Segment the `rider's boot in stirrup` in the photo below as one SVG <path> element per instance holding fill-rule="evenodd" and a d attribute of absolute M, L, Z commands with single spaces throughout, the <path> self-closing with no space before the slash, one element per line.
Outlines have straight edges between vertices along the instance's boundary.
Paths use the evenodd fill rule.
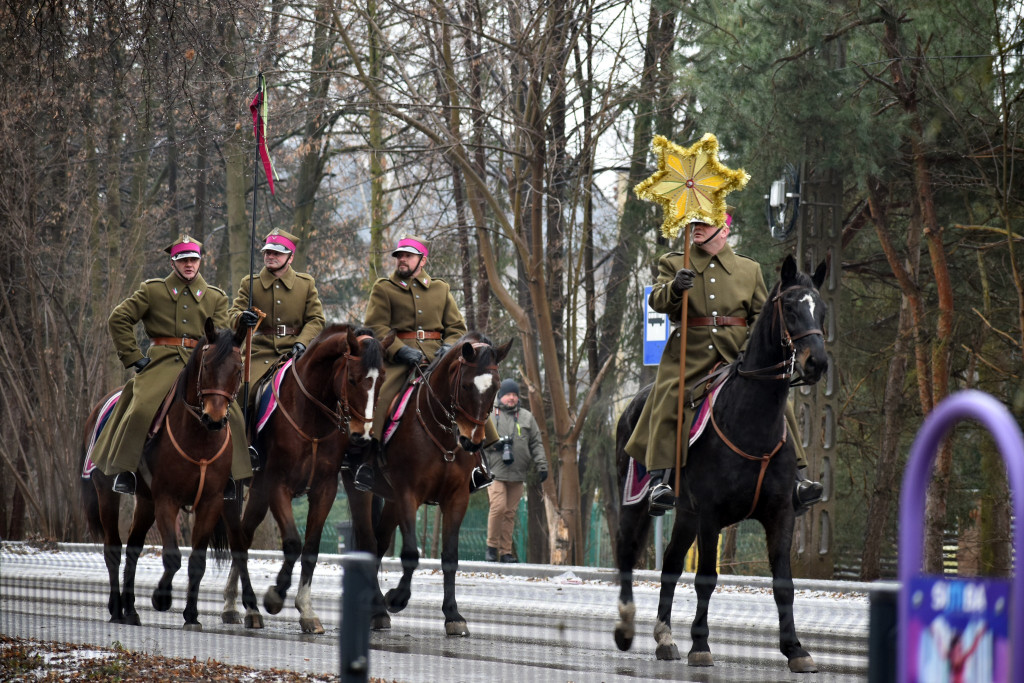
<path fill-rule="evenodd" d="M 818 482 L 808 479 L 806 475 L 806 467 L 802 467 L 797 469 L 797 475 L 796 484 L 793 495 L 793 503 L 794 509 L 799 516 L 807 512 L 813 504 L 821 501 L 823 494 L 823 486 Z"/>
<path fill-rule="evenodd" d="M 226 501 L 232 501 L 236 500 L 237 494 L 237 489 L 235 480 L 229 477 L 228 481 L 223 492 L 223 499 Z"/>
<path fill-rule="evenodd" d="M 667 511 L 673 508 L 675 504 L 675 498 L 672 490 L 668 482 L 671 469 L 662 469 L 660 470 L 651 470 L 650 475 L 649 514 L 652 516 L 661 516 Z"/>
<path fill-rule="evenodd" d="M 481 466 L 476 466 L 471 473 L 470 486 L 470 492 L 471 494 L 475 492 L 491 485 L 494 481 L 490 474 Z"/>
<path fill-rule="evenodd" d="M 367 492 L 372 490 L 375 482 L 375 479 L 372 462 L 364 462 L 357 467 L 354 476 L 354 485 L 357 490 Z"/>
<path fill-rule="evenodd" d="M 112 490 L 117 493 L 128 495 L 135 495 L 136 491 L 136 479 L 135 472 L 119 472 L 113 481 Z"/>
<path fill-rule="evenodd" d="M 259 472 L 262 468 L 262 460 L 258 451 L 253 444 L 248 447 L 250 459 L 251 468 L 254 473 Z"/>

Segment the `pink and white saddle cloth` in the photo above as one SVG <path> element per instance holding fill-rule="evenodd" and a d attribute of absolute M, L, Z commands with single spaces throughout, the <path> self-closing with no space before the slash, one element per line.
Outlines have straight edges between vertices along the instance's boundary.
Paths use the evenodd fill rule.
<path fill-rule="evenodd" d="M 628 463 L 622 498 L 622 505 L 635 505 L 645 500 L 650 486 L 650 476 L 644 465 L 630 458 Z M 692 445 L 702 434 L 709 420 L 716 397 L 724 382 L 711 390 L 701 404 L 691 426 L 687 444 Z"/>
<path fill-rule="evenodd" d="M 261 393 L 257 399 L 256 422 L 256 434 L 260 432 L 270 418 L 277 406 L 276 395 L 280 395 L 280 388 L 286 373 L 293 365 L 295 359 L 289 359 L 278 368 L 269 382 L 261 382 Z M 271 382 L 274 387 L 271 391 Z"/>
<path fill-rule="evenodd" d="M 96 422 L 89 435 L 86 454 L 81 475 L 82 479 L 90 479 L 92 471 L 97 468 L 91 457 L 97 440 L 99 435 L 105 427 L 122 392 L 117 390 L 101 407 Z"/>

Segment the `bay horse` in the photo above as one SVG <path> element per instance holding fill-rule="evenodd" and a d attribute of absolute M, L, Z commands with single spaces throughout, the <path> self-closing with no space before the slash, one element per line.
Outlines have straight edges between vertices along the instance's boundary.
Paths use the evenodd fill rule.
<path fill-rule="evenodd" d="M 459 531 L 469 503 L 471 473 L 478 462 L 485 435 L 485 425 L 499 387 L 498 365 L 510 351 L 512 340 L 497 348 L 481 333 L 469 331 L 445 353 L 436 357 L 409 390 L 404 415 L 383 445 L 379 460 L 375 462 L 375 485 L 372 493 L 385 498 L 377 520 L 371 519 L 369 500 L 373 494 L 354 489 L 352 472 L 343 472 L 342 478 L 352 504 L 353 525 L 355 534 L 375 532 L 378 563 L 392 542 L 396 527 L 402 531 L 401 561 L 403 573 L 398 585 L 382 596 L 378 584 L 375 604 L 379 611 L 372 617 L 371 626 L 375 631 L 390 628 L 390 616 L 379 606 L 394 614 L 404 609 L 410 600 L 412 575 L 418 564 L 415 523 L 417 509 L 425 503 L 440 505 L 442 528 L 443 611 L 447 636 L 469 636 L 468 626 L 458 610 L 455 594 L 455 574 L 458 568 Z"/>
<path fill-rule="evenodd" d="M 818 291 L 826 275 L 827 261 L 820 263 L 812 277 L 798 271 L 792 255 L 782 265 L 780 281 L 773 288 L 752 329 L 746 350 L 729 369 L 713 403 L 711 423 L 690 447 L 677 494 L 674 525 L 664 554 L 659 605 L 654 633 L 657 659 L 681 659 L 671 631 L 672 602 L 687 550 L 697 539 L 698 563 L 695 579 L 697 606 L 690 632 L 692 642 L 688 657 L 689 666 L 713 666 L 707 619 L 709 602 L 717 582 L 717 553 L 720 530 L 747 518 L 757 519 L 765 529 L 767 549 L 773 578 L 773 593 L 779 614 L 780 648 L 793 672 L 817 672 L 816 664 L 797 638 L 792 608 L 794 596 L 790 559 L 795 514 L 792 502 L 797 462 L 791 440 L 800 436 L 786 434 L 784 413 L 794 371 L 798 369 L 804 384 L 817 383 L 828 367 L 822 330 L 827 309 Z M 635 633 L 632 571 L 646 543 L 651 525 L 646 496 L 639 503 L 622 506 L 616 542 L 620 583 L 619 616 L 614 635 L 619 650 L 629 650 Z M 624 450 L 650 391 L 649 386 L 636 395 L 618 421 L 616 441 L 620 483 L 624 482 L 630 459 Z"/>
<path fill-rule="evenodd" d="M 147 532 L 155 522 L 162 537 L 164 572 L 152 595 L 152 606 L 158 611 L 170 610 L 172 580 L 181 565 L 181 553 L 176 540 L 176 521 L 179 510 L 190 505 L 194 515 L 186 604 L 183 614 L 185 630 L 202 631 L 197 605 L 200 583 L 205 572 L 208 545 L 213 544 L 215 559 L 226 559 L 229 543 L 233 564 L 243 580 L 243 602 L 258 614 L 258 608 L 246 568 L 247 552 L 240 544 L 238 503 L 224 503 L 223 494 L 231 475 L 233 438 L 245 438 L 231 433 L 227 413 L 237 394 L 241 380 L 240 346 L 245 329 L 217 331 L 209 317 L 205 322 L 205 339 L 196 346 L 168 395 L 169 405 L 158 432 L 144 445 L 132 524 L 127 541 L 123 589 L 119 587 L 118 576 L 122 547 L 118 524 L 121 495 L 112 491 L 113 478 L 96 469 L 81 479 L 83 502 L 92 532 L 103 539 L 110 589 L 108 608 L 113 623 L 141 624 L 135 605 L 135 573 Z M 92 411 L 86 425 L 86 445 L 92 433 L 102 405 L 117 392 L 109 393 Z M 81 455 L 84 464 L 88 445 Z"/>
<path fill-rule="evenodd" d="M 280 612 L 291 583 L 294 564 L 301 557 L 301 573 L 294 605 L 299 610 L 301 632 L 323 634 L 325 629 L 312 607 L 311 586 L 323 527 L 336 497 L 342 460 L 348 446 L 369 444 L 376 403 L 385 374 L 383 351 L 395 340 L 394 332 L 378 342 L 370 329 L 337 323 L 321 331 L 298 361 L 282 368 L 279 387 L 272 377 L 269 389 L 278 404 L 253 442 L 265 459 L 264 467 L 255 473 L 242 520 L 243 543 L 249 548 L 255 531 L 270 509 L 281 532 L 284 561 L 274 585 L 269 586 L 264 596 L 264 606 L 271 615 Z M 222 621 L 236 624 L 241 619 L 235 607 L 238 575 L 233 567 L 225 588 Z M 300 538 L 291 507 L 292 499 L 305 493 L 309 499 L 304 542 Z M 355 547 L 372 553 L 375 548 L 372 534 L 357 535 Z"/>

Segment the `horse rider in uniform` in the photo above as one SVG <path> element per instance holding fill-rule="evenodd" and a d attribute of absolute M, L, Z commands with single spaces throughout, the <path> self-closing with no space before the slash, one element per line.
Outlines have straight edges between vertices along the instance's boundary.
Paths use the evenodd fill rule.
<path fill-rule="evenodd" d="M 125 384 L 112 416 L 96 441 L 92 460 L 107 475 L 116 474 L 112 489 L 119 493 L 134 495 L 136 487 L 136 473 L 151 425 L 161 405 L 200 339 L 205 336 L 204 328 L 206 319 L 211 318 L 218 329 L 228 327 L 228 297 L 224 291 L 207 283 L 199 272 L 202 244 L 184 234 L 164 250 L 170 254 L 172 272 L 166 277 L 145 280 L 137 291 L 114 308 L 108 319 L 108 328 L 119 358 L 125 368 L 134 368 L 137 374 Z M 231 403 L 228 418 L 233 437 L 232 479 L 225 491 L 225 499 L 234 499 L 235 481 L 251 477 L 242 413 L 237 404 Z M 140 321 L 151 341 L 147 354 L 143 355 L 136 341 L 135 327 Z"/>
<path fill-rule="evenodd" d="M 627 453 L 638 462 L 644 462 L 651 475 L 649 505 L 651 515 L 658 516 L 674 506 L 675 500 L 670 482 L 675 460 L 679 382 L 681 305 L 683 292 L 691 289 L 688 299 L 685 388 L 712 372 L 717 363 L 733 363 L 746 343 L 749 330 L 768 296 L 760 265 L 752 259 L 735 253 L 727 242 L 732 222 L 730 206 L 725 227 L 715 228 L 707 218 L 695 218 L 691 223 L 693 245 L 690 269 L 684 268 L 684 252 L 670 252 L 660 257 L 658 277 L 649 298 L 650 308 L 667 315 L 676 326 L 663 352 L 653 389 L 644 406 L 636 427 L 626 446 Z M 798 474 L 793 505 L 800 511 L 821 500 L 822 485 L 806 478 L 806 459 L 800 439 L 790 438 L 797 455 Z M 690 405 L 684 405 L 682 461 L 685 466 L 689 434 L 695 411 Z M 787 422 L 790 435 L 799 434 L 792 409 L 787 405 Z"/>
<path fill-rule="evenodd" d="M 467 332 L 467 326 L 446 282 L 429 276 L 424 270 L 430 247 L 424 237 L 405 235 L 398 242 L 392 254 L 396 261 L 396 268 L 390 277 L 378 279 L 372 287 L 365 315 L 365 325 L 370 328 L 378 339 L 382 338 L 393 328 L 397 333 L 396 341 L 385 351 L 385 378 L 377 405 L 381 408 L 374 414 L 373 433 L 380 440 L 390 404 L 406 381 L 411 369 L 429 363 L 444 353 Z M 358 466 L 355 477 L 356 486 L 364 491 L 372 488 L 373 478 L 370 459 L 350 448 L 351 464 Z M 479 467 L 473 470 L 469 487 L 474 491 L 489 485 L 492 481 L 483 468 Z M 485 446 L 497 440 L 499 435 L 489 418 L 486 424 Z"/>
<path fill-rule="evenodd" d="M 249 308 L 250 289 L 252 306 L 265 313 L 266 317 L 255 331 L 251 341 L 250 382 L 254 387 L 284 354 L 290 354 L 294 360 L 298 360 L 315 337 L 325 328 L 325 315 L 312 275 L 295 271 L 291 266 L 299 239 L 291 233 L 275 228 L 266 238 L 262 250 L 264 266 L 251 282 L 249 274 L 242 278 L 238 293 L 228 314 L 232 323 L 241 318 L 241 323 L 254 328 L 259 322 L 259 316 Z M 253 414 L 256 392 L 250 392 L 249 416 Z"/>

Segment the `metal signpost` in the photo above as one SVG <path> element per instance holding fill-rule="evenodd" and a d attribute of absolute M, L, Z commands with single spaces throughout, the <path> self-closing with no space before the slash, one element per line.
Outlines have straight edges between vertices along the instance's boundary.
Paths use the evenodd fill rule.
<path fill-rule="evenodd" d="M 369 678 L 369 645 L 377 559 L 372 554 L 364 552 L 353 552 L 343 557 L 342 621 L 340 631 L 340 670 L 342 683 L 365 683 Z"/>
<path fill-rule="evenodd" d="M 935 457 L 944 435 L 959 421 L 970 418 L 979 421 L 991 433 L 1007 468 L 1015 518 L 1013 540 L 1015 549 L 1024 549 L 1024 439 L 1014 418 L 1003 405 L 987 394 L 969 389 L 946 398 L 927 416 L 911 449 L 904 478 L 900 504 L 898 621 L 895 629 L 898 638 L 896 679 L 902 683 L 933 681 L 1024 682 L 1024 587 L 1016 571 L 1011 580 L 922 575 L 921 570 L 923 553 L 922 536 L 926 493 Z M 879 676 L 881 668 L 872 663 L 873 681 L 888 680 Z M 876 628 L 873 607 L 872 638 Z"/>

